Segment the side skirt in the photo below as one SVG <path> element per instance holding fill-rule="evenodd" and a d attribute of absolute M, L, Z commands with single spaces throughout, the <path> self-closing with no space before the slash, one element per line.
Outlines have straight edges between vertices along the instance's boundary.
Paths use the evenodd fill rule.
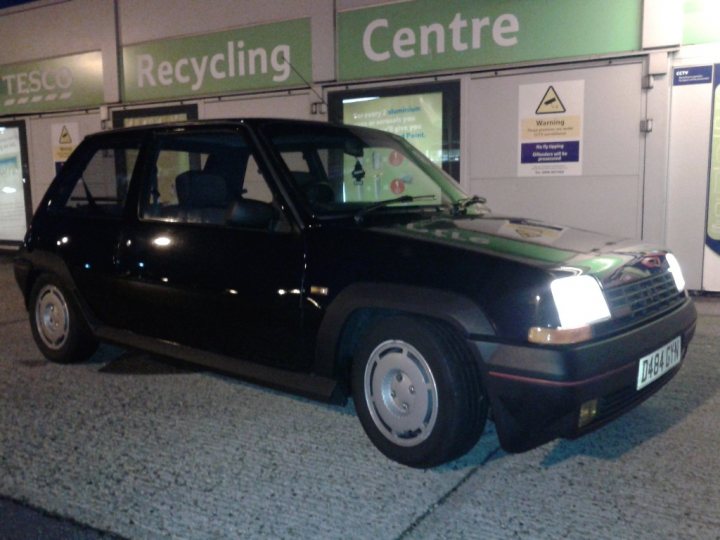
<path fill-rule="evenodd" d="M 234 375 L 242 379 L 316 400 L 342 405 L 348 401 L 338 382 L 330 378 L 280 369 L 181 345 L 173 342 L 155 339 L 128 331 L 106 326 L 96 326 L 94 332 L 98 339 L 120 345 L 182 360 Z"/>

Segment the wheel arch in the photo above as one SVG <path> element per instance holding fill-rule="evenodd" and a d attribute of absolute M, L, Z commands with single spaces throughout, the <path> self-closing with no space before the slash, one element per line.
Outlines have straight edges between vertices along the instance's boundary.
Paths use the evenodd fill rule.
<path fill-rule="evenodd" d="M 69 288 L 74 288 L 74 282 L 65 263 L 58 255 L 41 251 L 35 251 L 31 252 L 24 252 L 17 256 L 14 261 L 14 266 L 15 276 L 22 293 L 26 307 L 28 307 L 31 292 L 36 281 L 43 274 L 47 273 L 56 275 Z"/>
<path fill-rule="evenodd" d="M 31 292 L 37 279 L 44 274 L 53 274 L 61 282 L 76 303 L 88 323 L 92 323 L 94 318 L 91 311 L 78 293 L 75 281 L 65 261 L 58 254 L 38 250 L 23 253 L 15 259 L 15 267 L 16 279 L 22 292 L 26 309 L 30 309 L 29 305 Z"/>
<path fill-rule="evenodd" d="M 457 293 L 431 288 L 395 284 L 375 283 L 356 283 L 343 290 L 329 306 L 318 331 L 315 358 L 315 372 L 320 375 L 332 377 L 344 383 L 348 381 L 352 356 L 364 331 L 381 318 L 401 314 L 421 317 L 440 321 L 464 338 L 473 335 L 495 335 L 494 328 L 480 306 L 470 299 Z"/>

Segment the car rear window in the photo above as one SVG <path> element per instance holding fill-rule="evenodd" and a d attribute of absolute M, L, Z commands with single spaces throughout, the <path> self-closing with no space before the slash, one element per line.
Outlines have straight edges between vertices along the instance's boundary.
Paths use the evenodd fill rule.
<path fill-rule="evenodd" d="M 140 143 L 136 141 L 117 143 L 92 145 L 85 153 L 85 159 L 81 164 L 76 163 L 71 168 L 61 171 L 61 180 L 58 191 L 50 202 L 50 210 L 81 215 L 120 216 L 124 208 L 132 172 L 137 161 Z"/>

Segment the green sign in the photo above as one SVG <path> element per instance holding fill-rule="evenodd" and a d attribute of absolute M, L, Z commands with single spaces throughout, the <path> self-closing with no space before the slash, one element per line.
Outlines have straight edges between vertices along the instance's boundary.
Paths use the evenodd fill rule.
<path fill-rule="evenodd" d="M 104 102 L 102 54 L 98 51 L 39 61 L 0 66 L 0 115 L 23 114 L 53 111 L 79 107 L 96 106 Z"/>
<path fill-rule="evenodd" d="M 684 10 L 682 44 L 687 45 L 700 44 L 716 42 L 720 42 L 720 26 L 718 23 L 718 17 L 720 17 L 720 3 L 716 0 L 685 0 L 683 8 Z"/>
<path fill-rule="evenodd" d="M 128 101 L 150 100 L 205 95 L 271 88 L 280 88 L 304 85 L 303 78 L 311 81 L 311 43 L 309 18 L 288 21 L 183 38 L 159 41 L 129 46 L 123 49 L 124 74 L 123 79 L 123 100 Z"/>
<path fill-rule="evenodd" d="M 438 2 L 434 0 L 415 0 L 338 13 L 338 75 L 344 80 L 532 61 L 543 59 L 593 55 L 639 50 L 641 45 L 642 0 L 455 0 L 451 2 Z"/>

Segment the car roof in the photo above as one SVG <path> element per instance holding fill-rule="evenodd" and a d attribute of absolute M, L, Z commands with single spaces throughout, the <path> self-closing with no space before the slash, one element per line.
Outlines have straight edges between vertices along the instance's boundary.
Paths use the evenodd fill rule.
<path fill-rule="evenodd" d="M 276 122 L 289 123 L 300 125 L 331 125 L 327 122 L 273 117 L 209 119 L 161 123 L 146 125 L 126 127 L 119 127 L 93 133 L 88 135 L 87 138 L 103 137 L 120 134 L 135 133 L 150 133 L 158 131 L 166 131 L 169 129 L 186 129 L 216 127 L 234 128 L 245 125 L 254 127 L 263 124 L 267 124 Z"/>

